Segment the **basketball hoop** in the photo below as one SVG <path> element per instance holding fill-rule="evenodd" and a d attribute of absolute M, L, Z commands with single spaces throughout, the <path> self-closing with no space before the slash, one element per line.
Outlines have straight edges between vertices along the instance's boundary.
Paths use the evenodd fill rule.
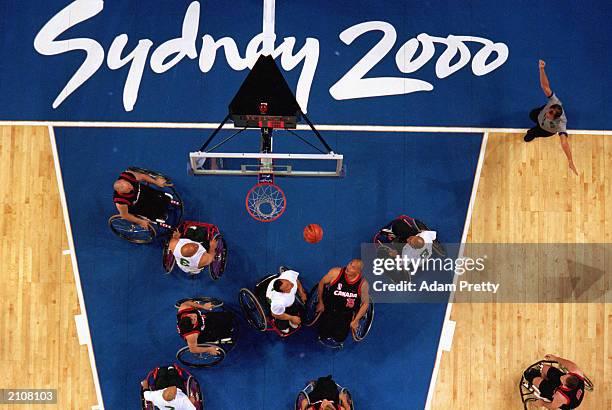
<path fill-rule="evenodd" d="M 271 222 L 277 219 L 282 215 L 286 208 L 286 198 L 282 189 L 270 181 L 265 182 L 260 182 L 250 189 L 246 196 L 245 204 L 248 212 L 255 219 L 261 222 Z"/>

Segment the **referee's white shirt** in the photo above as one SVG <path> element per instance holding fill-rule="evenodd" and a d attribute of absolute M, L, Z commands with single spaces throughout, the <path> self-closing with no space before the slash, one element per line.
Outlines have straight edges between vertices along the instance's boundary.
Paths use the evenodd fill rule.
<path fill-rule="evenodd" d="M 286 308 L 291 306 L 294 302 L 297 289 L 297 281 L 299 274 L 298 272 L 291 270 L 286 270 L 276 279 L 270 282 L 267 289 L 266 296 L 271 302 L 271 312 L 276 315 L 280 315 L 284 313 Z M 279 279 L 284 279 L 290 281 L 293 285 L 292 289 L 288 293 L 278 292 L 273 289 L 274 283 Z"/>
<path fill-rule="evenodd" d="M 196 408 L 186 395 L 179 389 L 177 387 L 177 393 L 175 399 L 170 401 L 166 401 L 162 396 L 165 389 L 153 391 L 145 391 L 144 396 L 145 400 L 149 401 L 155 406 L 161 409 L 165 409 L 170 408 L 176 410 L 196 410 Z"/>

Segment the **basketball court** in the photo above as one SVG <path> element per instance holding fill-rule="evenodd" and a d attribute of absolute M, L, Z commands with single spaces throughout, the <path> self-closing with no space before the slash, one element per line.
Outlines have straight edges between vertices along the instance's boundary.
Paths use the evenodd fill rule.
<path fill-rule="evenodd" d="M 610 6 L 606 3 L 517 5 L 381 2 L 374 11 L 368 2 L 357 2 L 349 8 L 329 3 L 241 2 L 231 7 L 200 2 L 121 3 L 84 0 L 58 5 L 5 2 L 2 21 L 7 40 L 0 47 L 5 66 L 0 72 L 0 167 L 3 217 L 0 221 L 4 309 L 1 321 L 4 400 L 0 408 L 139 409 L 141 404 L 139 383 L 153 367 L 175 362 L 177 351 L 186 344 L 176 335 L 176 300 L 203 295 L 221 299 L 241 316 L 237 345 L 217 367 L 190 370 L 200 383 L 207 409 L 293 408 L 296 395 L 308 381 L 328 374 L 351 391 L 357 409 L 430 409 L 523 408 L 517 387 L 523 370 L 549 352 L 576 361 L 594 384 L 580 409 L 612 408 L 610 254 L 612 205 L 612 136 L 606 65 Z M 526 291 L 493 302 L 444 294 L 433 303 L 392 303 L 374 292 L 376 315 L 367 337 L 359 343 L 349 339 L 340 351 L 317 344 L 316 327 L 304 328 L 284 341 L 271 332 L 260 333 L 249 326 L 238 303 L 238 291 L 285 265 L 298 270 L 307 292 L 331 268 L 360 257 L 380 227 L 403 213 L 427 222 L 456 259 L 478 248 L 541 250 L 543 258 L 532 267 L 528 257 L 513 266 Z M 132 244 L 113 235 L 107 221 L 116 211 L 111 199 L 113 181 L 131 165 L 169 174 L 184 206 L 184 219 L 214 223 L 221 230 L 228 250 L 224 276 L 214 281 L 205 273 L 191 279 L 178 270 L 166 275 L 162 265 L 163 235 L 148 244 Z M 546 71 L 567 112 L 571 147 L 579 176 L 571 174 L 557 136 L 524 143 L 529 110 L 546 102 L 538 82 L 538 58 L 547 60 Z M 263 51 L 287 83 L 286 89 L 259 76 L 245 109 L 235 99 Z M 7 394 L 14 389 L 57 389 L 55 404 L 10 404 Z M 565 244 L 596 257 L 562 257 L 553 275 L 544 265 L 548 252 Z M 572 296 L 559 301 L 548 298 L 555 281 L 572 283 Z M 324 228 L 321 242 L 306 243 L 302 230 L 313 222 Z M 249 196 L 257 183 L 282 190 L 271 200 Z M 449 284 L 462 278 L 451 274 L 444 278 Z M 512 286 L 507 276 L 499 283 Z"/>

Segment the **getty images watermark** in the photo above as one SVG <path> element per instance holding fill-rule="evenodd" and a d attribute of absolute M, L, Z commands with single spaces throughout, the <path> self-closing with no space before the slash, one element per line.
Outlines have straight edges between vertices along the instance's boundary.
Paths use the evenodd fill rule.
<path fill-rule="evenodd" d="M 612 270 L 609 262 L 612 258 L 612 244 L 509 244 L 463 243 L 443 244 L 445 250 L 444 254 L 423 251 L 408 253 L 404 244 L 370 244 L 362 244 L 361 255 L 364 265 L 364 274 L 370 285 L 370 292 L 376 302 L 389 303 L 447 303 L 452 293 L 454 303 L 468 302 L 517 303 L 612 303 Z"/>
<path fill-rule="evenodd" d="M 393 257 L 382 257 L 374 258 L 372 262 L 372 275 L 377 276 L 384 276 L 391 279 L 391 283 L 381 279 L 373 281 L 372 285 L 374 292 L 489 292 L 496 294 L 501 284 L 488 281 L 474 282 L 466 280 L 458 280 L 457 283 L 424 279 L 418 282 L 412 278 L 419 272 L 444 272 L 463 276 L 467 272 L 484 272 L 486 256 L 475 258 L 464 257 L 460 258 L 437 258 L 409 257 L 405 255 L 397 255 Z"/>

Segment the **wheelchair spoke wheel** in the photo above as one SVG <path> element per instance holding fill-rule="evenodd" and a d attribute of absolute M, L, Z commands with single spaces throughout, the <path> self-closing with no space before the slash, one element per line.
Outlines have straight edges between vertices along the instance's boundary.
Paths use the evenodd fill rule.
<path fill-rule="evenodd" d="M 362 341 L 366 337 L 370 330 L 373 322 L 375 310 L 373 302 L 370 297 L 370 301 L 368 309 L 364 315 L 359 322 L 359 325 L 356 331 L 352 331 L 353 339 L 358 342 Z"/>
<path fill-rule="evenodd" d="M 255 296 L 251 291 L 245 288 L 242 288 L 239 293 L 239 304 L 248 323 L 257 330 L 264 332 L 267 327 L 267 320 L 263 308 Z"/>
<path fill-rule="evenodd" d="M 209 271 L 211 279 L 218 280 L 224 273 L 227 261 L 227 246 L 225 241 L 221 235 L 218 235 L 216 239 L 217 239 L 217 248 L 215 252 L 215 256 L 209 267 Z"/>
<path fill-rule="evenodd" d="M 196 403 L 195 405 L 197 410 L 203 410 L 204 406 L 204 399 L 201 393 L 201 389 L 199 384 L 197 380 L 193 376 L 189 376 L 186 383 L 187 395 L 196 399 Z"/>
<path fill-rule="evenodd" d="M 354 404 L 351 393 L 350 392 L 347 388 L 342 388 L 340 393 L 344 393 L 346 396 L 347 401 L 350 407 L 350 410 L 354 410 Z"/>
<path fill-rule="evenodd" d="M 198 344 L 199 347 L 211 347 L 217 349 L 218 354 L 214 355 L 209 353 L 194 353 L 190 352 L 189 347 L 185 346 L 178 351 L 176 355 L 177 359 L 183 364 L 190 367 L 201 368 L 206 368 L 215 366 L 225 359 L 226 353 L 224 349 L 214 344 L 210 344 Z"/>
<path fill-rule="evenodd" d="M 156 235 L 155 229 L 151 226 L 146 229 L 137 224 L 122 218 L 119 214 L 109 217 L 108 224 L 113 233 L 119 237 L 132 243 L 143 244 L 152 242 Z"/>
<path fill-rule="evenodd" d="M 306 305 L 306 309 L 304 325 L 309 327 L 314 325 L 318 320 L 321 314 L 316 312 L 316 307 L 318 303 L 318 285 L 315 285 L 311 290 L 308 295 L 308 299 Z"/>
<path fill-rule="evenodd" d="M 328 348 L 333 349 L 342 349 L 344 346 L 343 342 L 339 342 L 334 339 L 330 337 L 326 338 L 318 338 L 319 343 Z"/>

